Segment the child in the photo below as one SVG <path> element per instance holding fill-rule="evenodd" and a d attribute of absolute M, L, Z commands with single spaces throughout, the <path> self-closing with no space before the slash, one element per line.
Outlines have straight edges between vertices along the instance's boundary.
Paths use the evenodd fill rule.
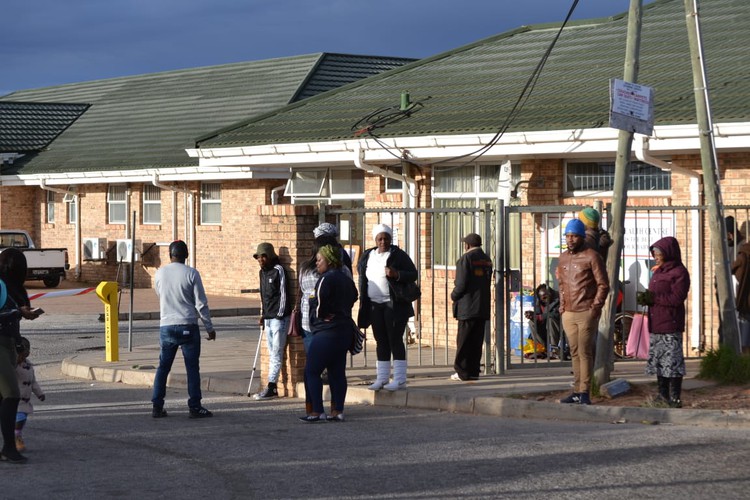
<path fill-rule="evenodd" d="M 259 276 L 262 311 L 259 322 L 263 327 L 265 331 L 269 356 L 268 386 L 263 390 L 254 396 L 254 400 L 264 400 L 278 397 L 277 384 L 280 372 L 287 339 L 288 322 L 293 306 L 293 300 L 289 293 L 289 282 L 287 273 L 280 263 L 272 244 L 265 242 L 258 245 L 257 250 L 253 257 L 257 260 L 260 266 Z"/>
<path fill-rule="evenodd" d="M 18 451 L 24 451 L 26 447 L 22 436 L 22 432 L 28 416 L 33 413 L 33 407 L 31 403 L 31 398 L 32 392 L 37 396 L 40 401 L 45 401 L 45 394 L 37 382 L 35 376 L 33 364 L 27 359 L 30 354 L 30 341 L 26 338 L 21 336 L 21 349 L 18 354 L 16 371 L 20 389 L 20 401 L 17 412 L 16 418 L 15 435 L 16 447 Z"/>

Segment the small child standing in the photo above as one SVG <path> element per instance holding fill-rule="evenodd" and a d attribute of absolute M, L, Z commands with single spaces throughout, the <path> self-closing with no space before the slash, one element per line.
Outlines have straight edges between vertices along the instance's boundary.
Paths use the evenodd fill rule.
<path fill-rule="evenodd" d="M 262 308 L 259 323 L 265 331 L 269 356 L 268 386 L 254 396 L 254 400 L 265 400 L 278 397 L 277 384 L 283 360 L 287 339 L 288 322 L 294 304 L 289 292 L 289 285 L 288 272 L 281 264 L 272 244 L 265 242 L 258 245 L 257 250 L 254 256 L 260 266 L 259 276 L 261 301 Z"/>
<path fill-rule="evenodd" d="M 23 451 L 26 447 L 23 439 L 22 432 L 27 420 L 28 416 L 33 413 L 33 407 L 31 403 L 31 397 L 32 393 L 37 396 L 40 401 L 45 401 L 45 395 L 40 386 L 36 381 L 34 368 L 32 363 L 27 360 L 30 353 L 30 343 L 27 338 L 21 337 L 20 350 L 18 354 L 17 365 L 16 369 L 18 381 L 20 388 L 20 402 L 18 408 L 16 417 L 15 434 L 16 447 L 18 451 Z"/>

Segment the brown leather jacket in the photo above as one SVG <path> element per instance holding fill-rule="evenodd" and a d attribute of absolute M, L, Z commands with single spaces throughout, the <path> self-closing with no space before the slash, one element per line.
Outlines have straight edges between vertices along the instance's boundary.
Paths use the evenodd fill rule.
<path fill-rule="evenodd" d="M 592 310 L 598 314 L 603 307 L 609 290 L 609 284 L 607 272 L 602 258 L 598 252 L 592 249 L 586 247 L 574 253 L 569 250 L 565 251 L 560 257 L 558 269 L 560 296 L 560 314 L 566 311 L 577 312 Z"/>

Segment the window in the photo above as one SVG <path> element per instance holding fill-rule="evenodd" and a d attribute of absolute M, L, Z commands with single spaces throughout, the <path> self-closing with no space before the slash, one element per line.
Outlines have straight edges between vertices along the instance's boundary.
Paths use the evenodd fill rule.
<path fill-rule="evenodd" d="M 385 183 L 385 192 L 402 192 L 403 188 L 403 181 L 397 180 L 386 176 Z M 403 171 L 403 169 L 400 165 L 398 166 L 387 167 L 386 170 L 393 173 L 401 175 Z"/>
<path fill-rule="evenodd" d="M 125 185 L 110 185 L 108 191 L 107 203 L 108 205 L 108 224 L 125 224 L 127 220 L 127 210 L 126 203 L 127 189 Z"/>
<path fill-rule="evenodd" d="M 221 183 L 203 183 L 201 186 L 201 224 L 208 225 L 221 223 Z"/>
<path fill-rule="evenodd" d="M 47 191 L 46 210 L 46 223 L 55 223 L 55 192 L 51 191 Z"/>
<path fill-rule="evenodd" d="M 612 191 L 614 185 L 615 161 L 596 161 L 592 162 L 566 162 L 566 194 L 598 194 Z M 628 164 L 627 191 L 644 192 L 651 194 L 655 191 L 671 191 L 671 173 L 645 163 L 635 161 Z"/>
<path fill-rule="evenodd" d="M 483 236 L 485 251 L 492 256 L 494 249 L 495 215 L 500 188 L 511 184 L 512 165 L 508 163 L 502 165 L 467 165 L 455 167 L 440 167 L 433 172 L 433 207 L 442 210 L 435 214 L 433 221 L 433 257 L 435 265 L 453 266 L 463 252 L 462 237 L 469 233 L 475 232 Z M 491 233 L 486 235 L 488 225 Z"/>
<path fill-rule="evenodd" d="M 292 204 L 308 204 L 320 201 L 339 204 L 343 201 L 358 200 L 364 200 L 364 171 L 358 169 L 342 168 L 333 168 L 329 169 L 305 169 L 293 170 L 285 189 L 284 196 L 292 197 Z"/>
<path fill-rule="evenodd" d="M 145 184 L 143 188 L 143 205 L 142 212 L 143 224 L 161 224 L 161 189 L 151 184 Z"/>
<path fill-rule="evenodd" d="M 78 197 L 72 193 L 68 193 L 64 196 L 63 201 L 67 206 L 67 224 L 76 224 L 77 220 L 77 205 Z"/>

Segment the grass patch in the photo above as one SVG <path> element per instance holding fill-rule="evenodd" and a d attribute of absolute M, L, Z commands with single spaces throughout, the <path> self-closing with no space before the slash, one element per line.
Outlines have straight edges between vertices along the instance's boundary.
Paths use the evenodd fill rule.
<path fill-rule="evenodd" d="M 697 378 L 709 380 L 714 380 L 722 384 L 746 384 L 750 382 L 750 356 L 736 353 L 734 350 L 727 346 L 720 346 L 718 350 L 709 350 L 701 361 L 700 370 Z"/>

